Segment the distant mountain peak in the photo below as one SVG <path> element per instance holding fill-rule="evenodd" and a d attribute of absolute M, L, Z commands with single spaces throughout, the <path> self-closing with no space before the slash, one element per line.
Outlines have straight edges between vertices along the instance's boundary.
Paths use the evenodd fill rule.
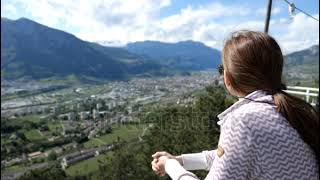
<path fill-rule="evenodd" d="M 20 18 L 15 21 L 30 21 L 35 22 L 33 20 L 23 17 Z"/>
<path fill-rule="evenodd" d="M 204 47 L 209 48 L 216 51 L 219 51 L 206 45 L 203 42 L 191 40 L 187 40 L 175 42 L 168 42 L 152 40 L 144 40 L 146 41 L 141 41 L 131 42 L 127 44 L 126 43 L 126 47 L 130 49 L 130 45 L 131 47 L 136 46 L 151 46 L 149 45 L 156 46 L 177 46 L 184 47 L 186 46 L 191 47 L 189 46 L 196 47 Z"/>
<path fill-rule="evenodd" d="M 218 64 L 220 64 L 220 51 L 209 47 L 204 44 L 204 43 L 191 40 L 182 41 L 174 43 L 175 42 L 168 42 L 154 41 L 146 40 L 148 41 L 143 41 L 131 43 L 128 43 L 126 47 L 128 51 L 137 54 L 147 57 L 149 57 L 160 62 L 175 68 L 187 70 L 200 70 L 217 67 Z"/>
<path fill-rule="evenodd" d="M 5 17 L 1 17 L 1 21 L 13 21 L 10 19 Z"/>
<path fill-rule="evenodd" d="M 186 44 L 203 44 L 203 43 L 199 41 L 189 40 L 183 40 L 185 41 L 180 41 L 177 43 Z"/>
<path fill-rule="evenodd" d="M 319 45 L 314 45 L 309 48 L 312 54 L 316 54 L 319 53 Z"/>
<path fill-rule="evenodd" d="M 199 41 L 189 40 L 185 40 L 187 41 L 181 41 L 177 43 L 179 44 L 189 46 L 191 46 L 204 47 L 211 48 L 209 47 L 203 43 Z"/>
<path fill-rule="evenodd" d="M 119 41 L 111 41 L 105 40 L 102 40 L 94 42 L 97 43 L 103 46 L 112 47 L 124 47 L 125 45 L 125 44 Z"/>
<path fill-rule="evenodd" d="M 20 22 L 26 22 L 35 23 L 40 24 L 30 19 L 23 17 L 19 18 L 15 20 L 4 17 L 1 17 L 1 21 L 5 21 Z"/>
<path fill-rule="evenodd" d="M 65 77 L 70 75 L 91 77 L 107 79 L 120 79 L 131 75 L 140 74 L 159 71 L 163 66 L 153 62 L 147 63 L 140 61 L 141 57 L 128 52 L 124 49 L 120 48 L 109 48 L 96 44 L 92 44 L 82 40 L 69 33 L 63 31 L 48 27 L 26 18 L 22 18 L 15 20 L 7 20 L 2 17 L 1 38 L 1 72 L 5 73 L 5 78 L 14 79 L 29 77 L 35 79 L 54 77 Z"/>
<path fill-rule="evenodd" d="M 314 45 L 310 47 L 309 48 L 294 52 L 284 56 L 284 72 L 286 79 L 286 81 L 293 85 L 300 85 L 301 82 L 304 86 L 314 86 L 316 81 L 319 80 L 319 45 Z"/>
<path fill-rule="evenodd" d="M 186 40 L 175 42 L 168 42 L 157 40 L 147 40 L 143 41 L 139 41 L 127 43 L 130 44 L 145 43 L 152 43 L 167 44 L 205 44 L 199 41 L 190 40 Z"/>
<path fill-rule="evenodd" d="M 16 20 L 14 20 L 14 22 L 22 24 L 33 25 L 42 26 L 47 28 L 51 28 L 43 24 L 41 24 L 33 20 L 23 17 L 22 17 Z"/>

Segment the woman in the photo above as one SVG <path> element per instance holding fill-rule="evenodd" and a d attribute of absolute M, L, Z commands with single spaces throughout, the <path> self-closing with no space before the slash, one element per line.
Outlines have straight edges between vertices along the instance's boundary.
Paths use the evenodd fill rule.
<path fill-rule="evenodd" d="M 319 179 L 318 163 L 319 155 L 319 139 L 318 134 L 319 116 L 313 107 L 306 102 L 284 92 L 281 82 L 283 63 L 283 56 L 280 48 L 276 41 L 265 33 L 249 31 L 240 31 L 232 34 L 231 38 L 226 42 L 222 53 L 222 64 L 220 71 L 224 78 L 225 85 L 230 94 L 239 98 L 237 102 L 218 116 L 221 133 L 217 149 L 193 154 L 184 154 L 180 156 L 174 156 L 166 152 L 158 152 L 153 155 L 152 168 L 157 174 L 162 175 L 166 173 L 174 180 L 191 180 L 198 179 L 195 175 L 187 170 L 197 170 L 202 169 L 210 171 L 205 179 L 211 180 L 216 179 L 299 179 Z"/>

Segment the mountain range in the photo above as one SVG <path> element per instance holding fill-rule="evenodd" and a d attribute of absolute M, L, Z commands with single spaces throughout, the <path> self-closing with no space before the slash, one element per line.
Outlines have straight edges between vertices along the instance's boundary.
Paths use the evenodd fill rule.
<path fill-rule="evenodd" d="M 183 41 L 176 43 L 169 43 L 154 41 L 147 41 L 131 43 L 127 44 L 126 49 L 130 52 L 148 57 L 156 62 L 164 64 L 176 68 L 181 69 L 185 69 L 200 70 L 210 68 L 215 68 L 221 63 L 220 51 L 211 48 L 203 44 L 203 43 L 191 41 Z"/>
<path fill-rule="evenodd" d="M 314 45 L 309 48 L 300 51 L 294 52 L 289 54 L 284 57 L 284 76 L 286 80 L 289 84 L 295 85 L 310 86 L 319 86 L 319 45 Z"/>
<path fill-rule="evenodd" d="M 151 75 L 165 75 L 174 73 L 177 66 L 171 66 L 168 59 L 172 61 L 178 61 L 181 68 L 184 64 L 190 64 L 190 59 L 192 59 L 194 65 L 203 69 L 208 66 L 208 62 L 202 63 L 203 51 L 198 52 L 192 49 L 196 46 L 199 51 L 202 47 L 205 51 L 215 51 L 218 58 L 220 56 L 219 52 L 203 45 L 202 43 L 190 41 L 182 43 L 182 47 L 187 48 L 184 53 L 175 54 L 167 58 L 151 56 L 130 51 L 126 48 L 112 47 L 108 47 L 95 43 L 84 41 L 71 34 L 45 26 L 25 18 L 21 18 L 17 20 L 12 20 L 5 18 L 1 18 L 1 74 L 3 78 L 15 79 L 25 77 L 36 79 L 46 78 L 54 76 L 64 77 L 69 75 L 94 77 L 105 79 L 122 79 L 130 76 L 150 74 Z M 207 67 L 213 67 L 219 63 L 220 59 L 211 57 L 211 64 Z M 163 48 L 162 42 L 152 42 L 160 47 L 154 48 L 160 52 Z M 179 50 L 180 43 L 177 43 L 176 47 L 171 49 L 172 52 Z M 186 65 L 184 71 L 192 70 L 193 66 Z M 127 47 L 135 47 L 133 44 Z M 170 54 L 170 50 L 164 52 Z M 194 55 L 190 56 L 192 50 Z M 146 45 L 150 44 L 146 41 Z M 163 62 L 159 61 L 163 58 Z"/>
<path fill-rule="evenodd" d="M 316 65 L 319 60 L 319 45 L 314 45 L 309 48 L 299 51 L 291 53 L 285 56 L 285 66 L 296 66 L 309 64 L 310 65 Z"/>
<path fill-rule="evenodd" d="M 171 43 L 155 41 L 146 41 L 130 43 L 123 47 L 109 47 L 96 43 L 84 41 L 69 33 L 42 25 L 29 19 L 23 18 L 16 20 L 12 20 L 5 18 L 1 18 L 1 78 L 12 79 L 26 78 L 37 79 L 41 79 L 53 77 L 65 77 L 72 76 L 85 78 L 88 77 L 111 80 L 127 79 L 133 76 L 157 76 L 170 75 L 178 72 L 187 71 L 203 70 L 211 68 L 216 68 L 221 62 L 221 54 L 218 50 L 211 48 L 200 42 L 190 41 L 183 41 L 175 43 Z M 308 49 L 292 53 L 285 56 L 285 64 L 284 71 L 289 79 L 296 76 L 300 77 L 299 72 L 307 74 L 311 74 L 318 77 L 319 73 L 319 46 L 315 45 Z"/>
<path fill-rule="evenodd" d="M 3 18 L 1 20 L 1 70 L 2 76 L 9 78 L 15 78 L 28 77 L 37 79 L 55 76 L 61 76 L 74 75 L 78 76 L 82 75 L 108 79 L 122 79 L 127 75 L 146 70 L 149 71 L 161 69 L 162 65 L 145 62 L 138 56 L 119 48 L 112 48 L 101 46 L 97 44 L 87 42 L 80 39 L 71 34 L 45 26 L 25 18 L 21 18 L 15 21 Z"/>

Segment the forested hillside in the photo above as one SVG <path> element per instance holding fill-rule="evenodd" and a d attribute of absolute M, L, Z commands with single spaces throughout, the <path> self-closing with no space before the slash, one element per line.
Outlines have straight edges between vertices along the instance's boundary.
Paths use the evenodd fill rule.
<path fill-rule="evenodd" d="M 223 87 L 213 87 L 211 86 L 206 88 L 205 92 L 198 99 L 194 105 L 187 107 L 176 106 L 178 105 L 153 110 L 141 116 L 141 123 L 147 123 L 152 125 L 147 134 L 143 138 L 143 140 L 137 140 L 130 142 L 122 143 L 121 139 L 117 142 L 121 144 L 114 150 L 114 156 L 99 161 L 99 171 L 83 176 L 68 177 L 58 166 L 53 166 L 48 169 L 43 169 L 32 171 L 21 178 L 24 180 L 28 179 L 39 180 L 45 177 L 47 179 L 88 179 L 103 180 L 108 179 L 112 180 L 165 179 L 169 179 L 169 177 L 159 177 L 154 174 L 151 168 L 150 163 L 152 159 L 151 155 L 155 152 L 160 150 L 164 150 L 177 155 L 183 153 L 202 152 L 200 151 L 216 148 L 219 136 L 219 128 L 217 124 L 217 115 L 231 105 L 234 100 L 227 96 Z M 207 172 L 202 171 L 197 171 L 195 172 L 199 177 L 204 178 Z"/>

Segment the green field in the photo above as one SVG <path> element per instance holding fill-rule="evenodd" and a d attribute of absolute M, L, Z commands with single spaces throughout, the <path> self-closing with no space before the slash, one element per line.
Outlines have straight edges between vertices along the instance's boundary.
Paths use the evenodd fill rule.
<path fill-rule="evenodd" d="M 4 174 L 9 173 L 23 171 L 21 170 L 25 169 L 25 167 L 21 165 L 12 165 L 14 166 L 6 167 L 6 168 L 1 170 L 1 174 Z"/>
<path fill-rule="evenodd" d="M 32 129 L 34 130 L 30 130 L 24 133 L 27 139 L 31 141 L 35 141 L 44 139 L 45 137 L 38 131 L 40 130 Z"/>
<path fill-rule="evenodd" d="M 95 138 L 91 139 L 84 144 L 85 148 L 89 148 L 97 146 L 104 144 L 108 144 L 113 142 L 117 140 L 118 137 L 123 140 L 129 140 L 135 138 L 137 138 L 143 131 L 143 127 L 144 129 L 145 125 L 121 125 L 117 126 L 114 126 L 112 129 L 112 133 L 106 134 L 102 136 Z"/>
<path fill-rule="evenodd" d="M 71 176 L 80 175 L 85 175 L 92 172 L 98 171 L 99 167 L 99 161 L 104 162 L 107 158 L 108 156 L 112 156 L 112 151 L 111 151 L 104 154 L 100 155 L 89 159 L 78 163 L 73 165 L 69 167 L 65 170 L 67 174 Z"/>
<path fill-rule="evenodd" d="M 54 132 L 54 131 L 62 129 L 62 126 L 60 122 L 49 122 L 48 125 L 49 130 L 52 132 Z"/>
<path fill-rule="evenodd" d="M 7 138 L 2 138 L 1 136 L 1 145 L 5 144 L 9 142 L 11 141 Z"/>
<path fill-rule="evenodd" d="M 17 119 L 21 120 L 20 119 L 23 121 L 27 121 L 35 123 L 39 123 L 41 120 L 40 116 L 38 115 L 29 115 L 25 116 Z"/>
<path fill-rule="evenodd" d="M 112 143 L 114 141 L 119 137 L 120 139 L 129 141 L 130 140 L 136 138 L 141 135 L 146 126 L 147 125 L 144 124 L 140 125 L 125 125 L 113 126 L 113 128 L 112 133 L 104 135 L 100 137 L 91 139 L 83 145 L 87 148 L 98 146 L 104 144 Z M 69 167 L 65 170 L 67 174 L 71 176 L 80 175 L 85 175 L 91 172 L 97 171 L 99 168 L 99 161 L 105 161 L 108 156 L 112 156 L 112 151 L 108 152 L 104 155 L 100 155 L 96 157 L 77 163 Z"/>

